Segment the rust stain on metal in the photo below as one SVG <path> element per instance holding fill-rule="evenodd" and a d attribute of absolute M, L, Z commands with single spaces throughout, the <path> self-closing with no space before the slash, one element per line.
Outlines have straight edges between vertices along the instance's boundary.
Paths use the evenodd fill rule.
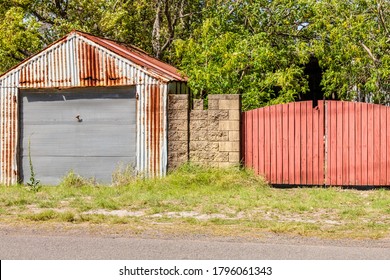
<path fill-rule="evenodd" d="M 150 99 L 150 111 L 149 126 L 151 138 L 150 148 L 153 150 L 151 152 L 153 156 L 150 163 L 150 166 L 152 174 L 159 174 L 160 154 L 160 139 L 162 134 L 161 115 L 160 117 L 161 111 L 161 102 L 159 86 L 157 85 L 149 85 Z"/>
<path fill-rule="evenodd" d="M 95 47 L 82 42 L 79 47 L 80 50 L 78 54 L 80 63 L 79 71 L 80 76 L 80 80 L 81 86 L 103 86 L 126 85 L 126 78 L 119 75 L 119 67 L 117 62 L 114 57 L 112 57 L 107 54 L 100 53 L 98 48 Z"/>

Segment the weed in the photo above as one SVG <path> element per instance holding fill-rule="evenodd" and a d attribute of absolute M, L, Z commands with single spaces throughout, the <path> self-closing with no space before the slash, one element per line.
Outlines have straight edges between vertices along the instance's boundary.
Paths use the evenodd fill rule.
<path fill-rule="evenodd" d="M 75 171 L 71 170 L 61 179 L 60 186 L 64 187 L 68 187 L 79 188 L 85 186 L 92 186 L 96 185 L 96 181 L 93 179 L 88 179 L 81 176 L 73 172 Z"/>
<path fill-rule="evenodd" d="M 125 186 L 130 184 L 134 182 L 137 178 L 137 173 L 133 165 L 125 165 L 121 162 L 114 171 L 112 175 L 112 185 L 115 186 Z"/>
<path fill-rule="evenodd" d="M 32 161 L 31 152 L 31 140 L 29 137 L 28 144 L 28 154 L 30 170 L 30 180 L 27 184 L 29 190 L 36 192 L 38 192 L 40 188 L 40 181 L 36 179 L 35 174 L 35 173 Z"/>
<path fill-rule="evenodd" d="M 68 222 L 74 222 L 78 219 L 76 219 L 76 215 L 72 212 L 66 211 L 68 212 L 60 213 L 58 216 L 58 217 L 61 221 Z"/>
<path fill-rule="evenodd" d="M 30 214 L 24 215 L 24 218 L 34 221 L 46 221 L 54 219 L 58 216 L 58 213 L 52 210 L 46 210 L 39 213 Z"/>

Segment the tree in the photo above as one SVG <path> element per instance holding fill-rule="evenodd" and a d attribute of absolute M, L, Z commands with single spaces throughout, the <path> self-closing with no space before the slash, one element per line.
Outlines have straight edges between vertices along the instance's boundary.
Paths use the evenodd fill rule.
<path fill-rule="evenodd" d="M 182 60 L 182 67 L 189 77 L 189 82 L 196 95 L 211 93 L 238 93 L 243 95 L 244 110 L 266 105 L 291 101 L 302 98 L 308 91 L 308 74 L 303 70 L 313 57 L 323 69 L 321 87 L 327 97 L 337 97 L 344 100 L 356 100 L 379 103 L 390 103 L 389 58 L 390 2 L 382 0 L 301 0 L 297 1 L 285 0 L 234 0 L 215 0 L 208 11 L 201 26 L 197 28 L 191 38 L 177 43 L 177 51 Z"/>
<path fill-rule="evenodd" d="M 5 70 L 36 52 L 44 46 L 58 39 L 74 29 L 105 37 L 125 43 L 132 44 L 144 49 L 156 57 L 175 62 L 174 52 L 171 47 L 174 39 L 188 37 L 192 29 L 200 20 L 203 5 L 203 1 L 187 0 L 154 0 L 150 1 L 144 0 L 135 1 L 125 0 L 0 0 L 0 32 L 0 72 Z"/>
<path fill-rule="evenodd" d="M 390 1 L 376 0 L 326 0 L 316 2 L 313 6 L 315 13 L 308 27 L 313 32 L 312 49 L 320 59 L 321 66 L 325 69 L 322 84 L 327 96 L 335 95 L 344 100 L 355 100 L 385 104 L 390 102 L 390 78 L 390 50 L 388 46 L 390 41 L 390 19 L 389 15 L 390 9 Z"/>
<path fill-rule="evenodd" d="M 189 77 L 190 86 L 195 94 L 199 96 L 209 93 L 234 93 L 243 95 L 243 109 L 255 108 L 267 105 L 291 101 L 308 91 L 308 84 L 304 74 L 304 64 L 309 61 L 310 55 L 308 48 L 310 39 L 306 31 L 305 24 L 311 15 L 311 11 L 306 1 L 290 1 L 286 0 L 268 1 L 242 1 L 216 0 L 209 8 L 206 18 L 201 25 L 188 40 L 184 40 L 176 42 L 177 52 L 180 57 L 184 71 Z"/>

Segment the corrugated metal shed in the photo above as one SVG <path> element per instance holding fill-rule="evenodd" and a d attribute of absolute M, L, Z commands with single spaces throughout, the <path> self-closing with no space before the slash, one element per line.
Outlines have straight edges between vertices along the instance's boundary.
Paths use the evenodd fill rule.
<path fill-rule="evenodd" d="M 136 146 L 137 170 L 148 176 L 161 176 L 166 173 L 167 159 L 167 96 L 169 91 L 174 90 L 174 93 L 187 93 L 186 79 L 179 73 L 177 69 L 148 55 L 143 51 L 131 46 L 124 46 L 110 40 L 97 37 L 78 31 L 74 31 L 63 38 L 53 43 L 43 50 L 19 64 L 0 76 L 0 145 L 1 149 L 0 158 L 1 165 L 0 172 L 0 184 L 16 184 L 19 177 L 18 167 L 19 163 L 18 147 L 19 139 L 19 89 L 28 88 L 62 88 L 79 87 L 135 85 L 137 94 L 137 141 Z"/>

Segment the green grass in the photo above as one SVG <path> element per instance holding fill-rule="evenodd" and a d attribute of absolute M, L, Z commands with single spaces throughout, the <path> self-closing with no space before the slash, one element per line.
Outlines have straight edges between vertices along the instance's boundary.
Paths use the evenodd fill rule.
<path fill-rule="evenodd" d="M 277 189 L 269 187 L 265 181 L 248 170 L 211 168 L 189 165 L 185 165 L 178 170 L 163 178 L 149 179 L 121 177 L 116 174 L 122 184 L 111 186 L 100 186 L 91 180 L 87 180 L 73 173 L 68 174 L 58 186 L 42 186 L 38 192 L 34 192 L 23 186 L 0 186 L 0 222 L 20 222 L 85 224 L 132 225 L 141 228 L 153 228 L 157 229 L 172 228 L 172 231 L 195 232 L 211 232 L 217 235 L 234 234 L 239 235 L 256 234 L 260 231 L 332 238 L 348 237 L 355 238 L 381 238 L 390 236 L 390 191 L 377 189 L 369 191 L 345 190 L 338 188 L 311 188 Z M 108 215 L 113 211 L 123 211 L 122 215 Z M 142 214 L 136 216 L 134 212 Z"/>

